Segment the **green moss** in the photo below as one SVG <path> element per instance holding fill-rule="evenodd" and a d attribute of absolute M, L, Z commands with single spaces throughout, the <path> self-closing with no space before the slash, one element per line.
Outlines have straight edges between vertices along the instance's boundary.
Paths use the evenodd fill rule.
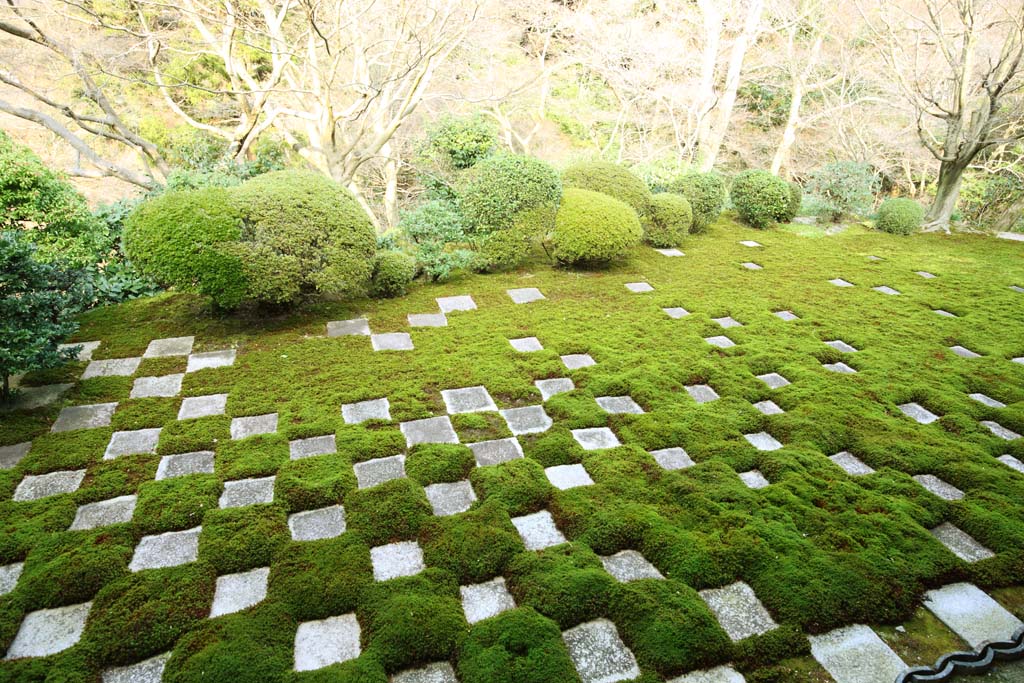
<path fill-rule="evenodd" d="M 112 418 L 111 427 L 116 431 L 134 430 L 146 428 L 161 427 L 176 420 L 180 404 L 180 399 L 174 398 L 143 398 L 120 402 Z"/>
<path fill-rule="evenodd" d="M 270 565 L 282 547 L 290 538 L 285 511 L 277 503 L 236 508 L 212 510 L 205 515 L 200 539 L 199 558 L 213 565 L 219 574 L 234 573 Z"/>
<path fill-rule="evenodd" d="M 586 546 L 570 543 L 546 549 L 535 554 L 520 554 L 508 565 L 507 580 L 510 592 L 515 596 L 517 605 L 528 606 L 557 622 L 562 630 L 605 615 L 614 593 L 615 581 L 604 569 L 597 555 Z"/>
<path fill-rule="evenodd" d="M 157 451 L 161 455 L 168 455 L 216 449 L 218 443 L 230 440 L 230 417 L 223 415 L 218 415 L 171 422 L 165 424 L 160 434 Z"/>
<path fill-rule="evenodd" d="M 356 608 L 360 596 L 373 581 L 369 547 L 352 534 L 344 534 L 336 538 L 306 542 L 293 542 L 282 548 L 270 577 L 267 599 L 284 604 L 294 619 L 301 621 L 316 620 L 351 612 Z"/>
<path fill-rule="evenodd" d="M 545 508 L 551 489 L 542 467 L 532 460 L 518 459 L 493 466 L 475 468 L 470 474 L 470 481 L 479 498 L 484 501 L 493 501 L 501 503 L 513 517 L 523 515 Z"/>
<path fill-rule="evenodd" d="M 337 454 L 346 456 L 353 462 L 361 462 L 367 460 L 392 456 L 405 450 L 405 438 L 398 429 L 390 426 L 374 428 L 370 422 L 358 425 L 347 425 L 337 430 L 336 436 Z"/>
<path fill-rule="evenodd" d="M 504 438 L 512 436 L 504 419 L 497 412 L 482 412 L 478 413 L 464 413 L 451 416 L 451 420 L 461 442 L 466 443 Z"/>
<path fill-rule="evenodd" d="M 504 613 L 475 625 L 461 647 L 458 658 L 458 671 L 460 680 L 465 683 L 578 683 L 579 678 L 565 648 L 558 625 L 527 606 Z"/>
<path fill-rule="evenodd" d="M 18 583 L 18 591 L 26 606 L 33 610 L 81 603 L 90 600 L 104 585 L 125 575 L 134 550 L 134 538 L 122 524 L 97 531 L 69 531 L 50 535 L 32 549 L 25 561 L 25 566 Z"/>
<path fill-rule="evenodd" d="M 158 465 L 157 459 L 153 457 L 131 457 L 127 458 L 118 458 L 112 461 L 104 461 L 87 469 L 86 475 L 79 489 L 74 495 L 75 502 L 79 505 L 137 493 L 143 483 L 153 479 Z"/>
<path fill-rule="evenodd" d="M 346 523 L 349 530 L 356 533 L 370 546 L 376 546 L 395 541 L 415 538 L 424 522 L 432 515 L 432 509 L 422 488 L 407 478 L 389 481 L 371 488 L 352 491 L 345 498 Z"/>
<path fill-rule="evenodd" d="M 111 428 L 98 428 L 46 434 L 34 440 L 30 451 L 20 463 L 20 467 L 25 473 L 40 474 L 65 469 L 80 469 L 85 468 L 101 459 L 113 432 Z"/>
<path fill-rule="evenodd" d="M 229 480 L 273 475 L 290 457 L 288 441 L 283 435 L 278 433 L 253 436 L 242 440 L 231 440 L 217 442 L 215 465 L 217 474 L 225 480 Z"/>
<path fill-rule="evenodd" d="M 405 463 L 405 471 L 410 478 L 424 486 L 435 483 L 460 481 L 467 478 L 475 466 L 475 459 L 471 450 L 464 445 L 446 444 L 418 444 L 411 449 Z"/>
<path fill-rule="evenodd" d="M 419 539 L 427 566 L 442 568 L 454 574 L 461 585 L 480 583 L 502 574 L 508 564 L 516 554 L 523 551 L 523 544 L 505 509 L 498 502 L 488 502 L 474 510 L 448 517 L 429 519 L 421 529 Z"/>
<path fill-rule="evenodd" d="M 206 513 L 217 508 L 223 485 L 220 479 L 211 474 L 194 474 L 162 480 L 143 482 L 138 489 L 138 496 L 132 524 L 143 533 L 151 534 L 192 528 L 203 523 Z"/>
<path fill-rule="evenodd" d="M 348 458 L 333 454 L 328 454 L 286 462 L 278 471 L 275 482 L 275 499 L 287 507 L 290 512 L 314 509 L 340 503 L 347 493 L 355 489 L 357 484 L 355 475 Z"/>

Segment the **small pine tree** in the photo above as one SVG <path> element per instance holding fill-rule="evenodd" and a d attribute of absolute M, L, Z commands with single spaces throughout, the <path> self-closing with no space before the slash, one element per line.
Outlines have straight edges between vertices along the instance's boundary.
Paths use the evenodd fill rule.
<path fill-rule="evenodd" d="M 16 374 L 55 367 L 75 357 L 79 347 L 58 350 L 58 345 L 77 330 L 76 314 L 88 300 L 88 294 L 78 271 L 68 270 L 57 264 L 39 262 L 34 257 L 35 247 L 21 240 L 15 232 L 0 232 L 0 376 L 2 380 L 0 403 L 11 401 L 10 377 Z"/>

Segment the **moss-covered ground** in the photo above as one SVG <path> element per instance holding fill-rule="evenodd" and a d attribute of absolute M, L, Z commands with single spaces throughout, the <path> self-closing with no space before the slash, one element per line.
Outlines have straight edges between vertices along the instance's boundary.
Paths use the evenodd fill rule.
<path fill-rule="evenodd" d="M 76 339 L 103 341 L 93 358 L 139 356 L 154 338 L 196 335 L 196 351 L 237 348 L 235 365 L 185 375 L 182 396 L 228 393 L 227 415 L 176 422 L 180 398 L 130 399 L 131 377 L 81 380 L 54 406 L 0 416 L 0 446 L 33 440 L 30 454 L 0 475 L 0 564 L 25 561 L 16 590 L 0 599 L 0 652 L 7 648 L 28 611 L 93 600 L 92 612 L 79 644 L 50 658 L 0 663 L 0 681 L 98 681 L 101 669 L 173 650 L 166 681 L 354 681 L 380 683 L 405 666 L 448 659 L 465 683 L 571 682 L 576 675 L 558 632 L 590 619 L 609 617 L 650 682 L 728 661 L 754 681 L 828 680 L 811 657 L 806 635 L 853 623 L 872 624 L 909 663 L 926 662 L 960 641 L 920 606 L 924 590 L 966 580 L 999 597 L 1019 615 L 1024 569 L 1024 477 L 996 459 L 1007 452 L 1024 461 L 1024 439 L 1004 442 L 979 423 L 987 419 L 1024 434 L 1024 349 L 1024 278 L 1024 245 L 966 235 L 897 237 L 854 229 L 830 237 L 803 230 L 753 231 L 723 217 L 707 235 L 689 237 L 676 259 L 643 247 L 611 269 L 589 272 L 554 270 L 540 258 L 515 273 L 463 276 L 441 285 L 418 285 L 403 299 L 317 304 L 291 314 L 217 316 L 197 297 L 168 294 L 87 313 Z M 541 403 L 534 380 L 571 376 L 577 388 L 545 402 L 554 425 L 544 434 L 520 437 L 526 459 L 477 469 L 466 446 L 419 446 L 407 454 L 408 479 L 358 491 L 351 464 L 405 451 L 397 422 L 445 414 L 440 390 L 484 384 L 501 409 Z M 360 658 L 308 674 L 291 670 L 296 624 L 352 612 L 363 627 Z M 733 644 L 697 593 L 741 580 L 749 584 L 781 628 Z M 201 526 L 199 559 L 185 566 L 130 573 L 127 565 L 142 535 Z M 247 611 L 207 620 L 216 575 L 270 566 L 268 597 Z M 518 608 L 469 627 L 459 606 L 459 585 L 487 580 L 502 574 Z M 369 547 L 400 540 L 418 540 L 428 569 L 417 576 L 375 583 Z M 289 538 L 287 514 L 341 503 L 349 529 L 335 539 L 298 543 Z M 132 522 L 90 531 L 67 531 L 78 505 L 131 493 L 140 496 Z M 23 476 L 73 468 L 88 470 L 80 490 L 31 503 L 10 500 Z M 366 316 L 375 332 L 410 331 L 415 351 L 374 353 L 366 336 L 325 337 L 326 322 Z M 223 480 L 277 474 L 274 503 L 231 510 L 216 509 Z M 548 508 L 569 544 L 527 553 L 509 518 Z M 111 427 L 51 434 L 48 429 L 64 405 L 119 401 Z M 434 518 L 422 487 L 469 477 L 478 498 L 470 512 Z M 160 455 L 205 449 L 215 451 L 215 473 L 154 482 Z M 637 549 L 667 578 L 621 584 L 604 571 L 598 556 Z M 101 459 L 113 430 L 163 426 L 156 454 Z M 950 522 L 996 553 L 973 565 L 961 561 L 928 533 L 941 522 Z M 479 309 L 450 314 L 447 328 L 408 328 L 406 314 L 436 312 L 435 296 L 471 294 Z M 340 405 L 388 396 L 393 421 L 345 425 Z M 278 412 L 278 433 L 231 442 L 229 417 Z M 503 421 L 482 414 L 453 420 L 463 442 L 509 436 Z M 563 491 L 549 485 L 543 467 L 581 462 L 596 484 Z M 338 454 L 290 461 L 288 440 L 336 433 Z M 570 429 L 609 425 L 624 445 L 611 450 L 583 451 Z M 660 468 L 648 451 L 683 446 L 697 465 L 676 472 Z M 940 500 L 910 478 L 927 472 L 964 491 L 961 501 Z M 628 394 L 646 410 L 643 415 L 607 415 L 593 398 Z M 846 449 L 877 472 L 852 478 L 826 457 Z M 27 385 L 78 380 L 84 363 L 26 377 Z M 184 359 L 146 359 L 135 376 L 182 372 Z M 917 424 L 896 407 L 913 400 L 941 417 L 930 425 Z M 742 435 L 766 430 L 785 446 L 769 453 L 753 449 Z M 538 286 L 546 300 L 514 306 L 505 289 Z M 709 383 L 722 398 L 698 405 L 684 388 Z M 558 357 L 588 352 L 597 364 L 569 372 Z M 518 354 L 507 340 L 536 335 L 545 350 Z M 736 475 L 757 468 L 771 483 L 751 490 Z M 792 383 L 773 392 L 755 376 L 777 371 Z M 786 411 L 765 417 L 751 405 L 769 398 Z M 703 338 L 724 333 L 736 347 L 712 348 Z M 968 397 L 977 391 L 1007 404 L 993 409 Z M 623 284 L 647 280 L 655 291 L 633 295 Z M 845 355 L 823 343 L 837 338 L 860 350 Z M 838 375 L 821 366 L 840 360 L 858 373 Z M 743 325 L 723 331 L 711 318 L 731 315 Z M 962 359 L 948 348 L 962 344 L 983 357 Z M 684 307 L 691 315 L 673 320 L 664 307 Z M 786 323 L 772 313 L 791 309 L 800 319 Z M 896 288 L 898 297 L 871 290 L 879 284 Z"/>

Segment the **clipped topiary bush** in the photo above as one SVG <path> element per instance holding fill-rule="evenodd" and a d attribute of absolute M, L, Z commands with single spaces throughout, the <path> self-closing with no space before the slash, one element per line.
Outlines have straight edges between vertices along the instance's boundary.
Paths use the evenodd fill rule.
<path fill-rule="evenodd" d="M 849 214 L 862 214 L 869 209 L 878 186 L 878 178 L 869 164 L 862 162 L 840 161 L 831 163 L 811 173 L 808 182 L 808 189 L 811 195 L 815 199 L 820 217 L 834 222 Z"/>
<path fill-rule="evenodd" d="M 693 220 L 690 231 L 694 233 L 704 232 L 707 228 L 720 214 L 725 202 L 726 196 L 725 185 L 721 177 L 714 173 L 686 173 L 669 185 L 672 192 L 685 196 L 690 203 L 693 214 Z"/>
<path fill-rule="evenodd" d="M 470 170 L 460 190 L 460 207 L 468 222 L 468 230 L 471 234 L 480 235 L 512 227 L 520 214 L 538 207 L 557 205 L 562 189 L 562 183 L 556 171 L 548 164 L 538 159 L 522 155 L 506 154 L 497 154 L 484 159 Z"/>
<path fill-rule="evenodd" d="M 460 170 L 469 168 L 493 152 L 497 145 L 497 132 L 494 125 L 480 114 L 469 118 L 444 117 L 427 132 L 427 143 L 431 151 L 442 158 L 451 168 Z"/>
<path fill-rule="evenodd" d="M 375 295 L 386 298 L 404 295 L 416 274 L 416 262 L 414 258 L 402 252 L 396 251 L 385 251 L 377 254 L 374 260 L 372 278 L 372 290 Z"/>
<path fill-rule="evenodd" d="M 515 217 L 513 224 L 510 228 L 496 231 L 476 238 L 474 242 L 477 250 L 475 266 L 478 271 L 492 271 L 515 267 L 527 258 L 533 249 L 538 239 L 548 232 L 554 223 L 557 207 L 553 205 L 544 205 L 522 212 Z"/>
<path fill-rule="evenodd" d="M 641 216 L 646 216 L 650 209 L 651 194 L 645 182 L 622 165 L 603 161 L 589 161 L 575 164 L 567 168 L 562 175 L 562 182 L 565 187 L 584 189 L 602 193 L 615 198 L 629 205 Z"/>
<path fill-rule="evenodd" d="M 595 191 L 573 188 L 564 192 L 561 205 L 556 216 L 554 231 L 550 239 L 553 257 L 562 264 L 605 263 L 623 255 L 628 249 L 640 242 L 642 231 L 637 214 L 630 206 L 614 198 Z"/>
<path fill-rule="evenodd" d="M 785 216 L 780 222 L 790 223 L 799 213 L 802 203 L 803 187 L 795 182 L 791 181 L 786 184 L 789 186 L 790 199 Z"/>
<path fill-rule="evenodd" d="M 644 240 L 653 246 L 663 248 L 677 246 L 689 231 L 693 221 L 693 214 L 689 201 L 682 195 L 671 193 L 662 193 L 653 195 L 650 205 L 650 213 L 644 224 Z"/>
<path fill-rule="evenodd" d="M 920 227 L 925 214 L 924 206 L 909 198 L 892 198 L 883 202 L 878 210 L 878 219 L 876 225 L 877 229 L 893 234 L 908 235 L 917 231 Z"/>
<path fill-rule="evenodd" d="M 443 281 L 455 270 L 467 267 L 474 258 L 473 252 L 466 248 L 469 239 L 466 234 L 468 222 L 457 206 L 451 201 L 435 199 L 427 202 L 410 211 L 401 213 L 398 229 L 413 243 L 417 265 L 430 280 Z"/>
<path fill-rule="evenodd" d="M 753 227 L 760 229 L 765 229 L 778 222 L 785 220 L 789 210 L 791 199 L 791 190 L 786 182 L 767 171 L 759 170 L 750 170 L 739 173 L 734 179 L 730 193 L 730 198 L 741 219 Z"/>

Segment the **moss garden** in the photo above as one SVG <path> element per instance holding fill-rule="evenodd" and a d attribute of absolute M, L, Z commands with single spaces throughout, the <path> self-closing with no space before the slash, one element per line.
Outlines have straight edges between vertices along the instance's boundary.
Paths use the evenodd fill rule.
<path fill-rule="evenodd" d="M 627 258 L 599 271 L 554 269 L 538 255 L 510 273 L 458 274 L 444 284 L 414 284 L 403 299 L 320 303 L 272 319 L 213 314 L 200 296 L 168 293 L 86 313 L 75 341 L 100 341 L 89 359 L 25 378 L 24 385 L 74 384 L 54 404 L 0 416 L 0 652 L 0 682 L 160 681 L 178 683 L 450 681 L 465 683 L 554 683 L 603 680 L 829 682 L 828 635 L 855 624 L 870 630 L 872 647 L 913 666 L 976 644 L 925 597 L 954 584 L 990 595 L 1009 620 L 1024 613 L 1024 245 L 968 235 L 904 237 L 852 228 L 834 236 L 803 225 L 753 231 L 726 216 L 683 242 L 681 257 L 637 245 Z M 83 427 L 69 407 L 115 404 Z M 709 668 L 720 678 L 686 677 Z M 152 347 L 151 340 L 195 336 Z"/>

